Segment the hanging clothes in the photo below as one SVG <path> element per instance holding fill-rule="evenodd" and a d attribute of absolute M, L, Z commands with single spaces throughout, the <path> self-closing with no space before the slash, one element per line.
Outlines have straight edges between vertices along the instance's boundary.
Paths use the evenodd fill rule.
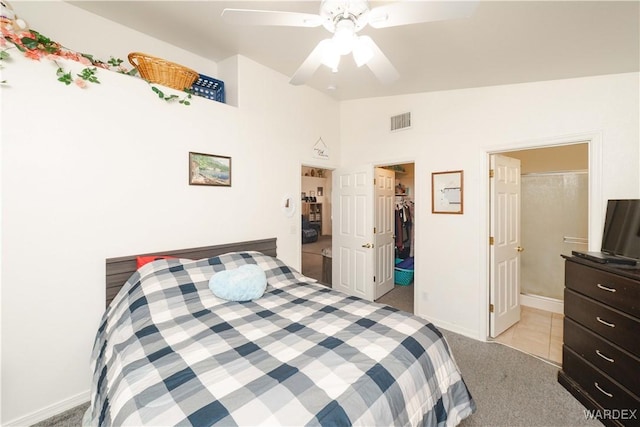
<path fill-rule="evenodd" d="M 403 200 L 402 202 L 396 203 L 395 216 L 395 231 L 396 239 L 395 243 L 396 247 L 396 252 L 399 258 L 407 258 L 411 251 L 413 230 L 412 223 L 412 213 L 409 205 Z"/>

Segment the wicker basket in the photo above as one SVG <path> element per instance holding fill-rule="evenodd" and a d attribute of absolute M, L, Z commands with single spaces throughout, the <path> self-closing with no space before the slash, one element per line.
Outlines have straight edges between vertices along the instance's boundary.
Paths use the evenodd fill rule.
<path fill-rule="evenodd" d="M 195 71 L 181 65 L 159 58 L 146 54 L 137 52 L 133 52 L 128 55 L 129 62 L 139 71 L 142 78 L 152 83 L 157 83 L 172 88 L 180 90 L 189 89 L 198 78 L 199 74 Z"/>

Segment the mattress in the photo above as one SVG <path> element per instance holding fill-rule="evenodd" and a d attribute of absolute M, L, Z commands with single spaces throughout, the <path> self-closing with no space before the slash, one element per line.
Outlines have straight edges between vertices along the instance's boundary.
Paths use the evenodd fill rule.
<path fill-rule="evenodd" d="M 445 339 L 436 327 L 423 319 L 387 306 L 344 294 L 317 283 L 275 258 L 256 252 L 236 252 L 199 260 L 164 259 L 152 262 L 138 269 L 125 284 L 104 314 L 97 332 L 91 359 L 93 377 L 90 407 L 85 420 L 92 425 L 154 425 L 234 426 L 239 425 L 408 425 L 455 425 L 475 411 L 475 406 Z M 208 285 L 213 274 L 249 263 L 260 265 L 267 277 L 267 289 L 261 298 L 245 302 L 228 301 L 215 296 Z"/>

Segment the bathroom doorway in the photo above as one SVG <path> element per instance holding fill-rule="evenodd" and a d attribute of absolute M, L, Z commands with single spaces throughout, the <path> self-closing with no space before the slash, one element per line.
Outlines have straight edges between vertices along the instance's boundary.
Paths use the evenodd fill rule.
<path fill-rule="evenodd" d="M 505 152 L 501 155 L 519 159 L 521 163 L 521 245 L 523 249 L 520 261 L 521 281 L 520 298 L 521 312 L 520 321 L 494 339 L 499 342 L 544 358 L 556 363 L 561 363 L 564 274 L 564 264 L 560 254 L 571 254 L 571 250 L 586 250 L 588 243 L 589 178 L 589 143 L 579 142 L 574 144 Z"/>

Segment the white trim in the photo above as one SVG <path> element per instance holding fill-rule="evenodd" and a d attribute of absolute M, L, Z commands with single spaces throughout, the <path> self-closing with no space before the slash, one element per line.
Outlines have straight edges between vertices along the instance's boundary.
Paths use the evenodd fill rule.
<path fill-rule="evenodd" d="M 90 401 L 90 393 L 88 389 L 87 391 L 78 394 L 54 404 L 48 406 L 26 415 L 7 422 L 4 426 L 9 427 L 27 426 L 35 424 L 62 413 L 79 405 L 86 403 Z"/>
<path fill-rule="evenodd" d="M 526 149 L 587 143 L 589 151 L 588 229 L 589 250 L 600 250 L 592 248 L 599 247 L 602 233 L 601 225 L 603 221 L 602 178 L 602 131 L 588 132 L 528 141 L 515 142 L 505 145 L 481 148 L 479 157 L 480 165 L 479 193 L 481 196 L 479 202 L 479 226 L 481 233 L 479 248 L 479 293 L 478 297 L 479 305 L 479 336 L 489 337 L 489 289 L 490 285 L 489 272 L 489 252 L 488 241 L 490 228 L 489 205 L 489 158 L 491 154 Z"/>
<path fill-rule="evenodd" d="M 480 325 L 478 332 L 479 337 L 484 341 L 491 340 L 490 333 L 490 315 L 489 311 L 490 297 L 490 271 L 489 267 L 490 257 L 489 245 L 490 229 L 490 205 L 489 201 L 490 187 L 489 177 L 490 165 L 490 156 L 491 152 L 488 150 L 482 152 L 480 158 L 480 177 L 477 190 L 480 196 L 478 201 L 479 209 L 479 227 L 480 231 L 479 246 L 479 264 L 478 269 L 479 273 L 478 300 L 479 304 L 478 311 L 478 325 Z"/>
<path fill-rule="evenodd" d="M 588 203 L 589 207 L 588 218 L 588 239 L 590 251 L 599 251 L 602 237 L 604 218 L 604 210 L 606 206 L 606 201 L 602 199 L 602 131 L 592 135 L 589 145 L 589 184 Z"/>
<path fill-rule="evenodd" d="M 478 336 L 477 330 L 465 328 L 461 328 L 458 324 L 440 320 L 439 319 L 431 318 L 422 314 L 415 314 L 418 316 L 428 321 L 437 327 L 437 328 L 446 330 L 450 332 L 456 333 L 475 340 L 486 342 L 487 338 L 483 336 Z"/>
<path fill-rule="evenodd" d="M 520 301 L 521 305 L 542 310 L 552 312 L 552 313 L 563 314 L 564 312 L 564 302 L 561 300 L 536 295 L 524 294 L 520 294 Z"/>

